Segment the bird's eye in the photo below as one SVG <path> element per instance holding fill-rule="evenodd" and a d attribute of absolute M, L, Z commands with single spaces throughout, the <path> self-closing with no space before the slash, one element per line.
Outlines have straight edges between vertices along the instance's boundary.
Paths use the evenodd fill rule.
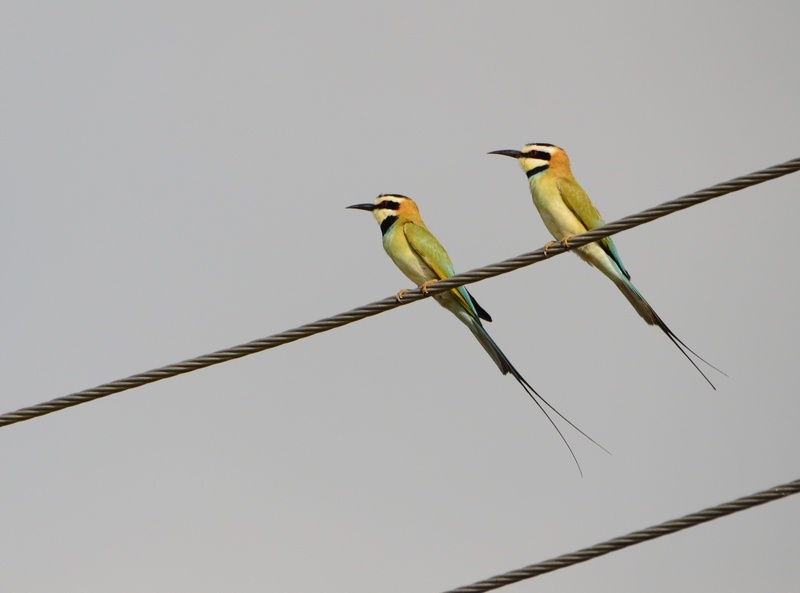
<path fill-rule="evenodd" d="M 533 149 L 524 154 L 527 158 L 531 158 L 548 161 L 551 160 L 551 154 L 545 151 L 542 151 Z"/>
<path fill-rule="evenodd" d="M 396 211 L 400 209 L 400 202 L 393 200 L 383 200 L 377 204 L 376 203 L 375 209 L 377 210 L 381 209 L 390 210 L 394 210 Z"/>

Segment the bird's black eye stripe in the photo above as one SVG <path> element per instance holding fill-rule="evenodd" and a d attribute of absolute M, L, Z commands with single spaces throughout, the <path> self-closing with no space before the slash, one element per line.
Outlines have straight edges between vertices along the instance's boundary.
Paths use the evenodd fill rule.
<path fill-rule="evenodd" d="M 551 161 L 551 154 L 545 151 L 533 150 L 524 153 L 526 157 L 531 158 L 535 158 L 540 160 Z"/>
<path fill-rule="evenodd" d="M 399 210 L 400 206 L 400 202 L 385 200 L 378 204 L 378 208 L 383 209 L 395 210 Z"/>

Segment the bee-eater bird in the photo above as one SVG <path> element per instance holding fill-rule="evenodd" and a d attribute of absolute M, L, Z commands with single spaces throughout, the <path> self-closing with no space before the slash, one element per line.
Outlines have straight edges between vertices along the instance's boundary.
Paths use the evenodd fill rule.
<path fill-rule="evenodd" d="M 521 150 L 499 150 L 488 153 L 503 155 L 517 159 L 528 178 L 533 202 L 546 227 L 556 240 L 567 246 L 570 237 L 598 228 L 605 224 L 597 209 L 572 174 L 568 155 L 563 149 L 548 143 L 530 143 Z M 631 282 L 631 277 L 624 265 L 611 236 L 598 241 L 576 248 L 577 255 L 611 279 L 647 324 L 659 327 L 712 387 L 716 389 L 714 385 L 687 353 L 692 353 L 700 360 L 716 370 L 724 374 L 697 354 L 675 335 Z"/>
<path fill-rule="evenodd" d="M 453 276 L 455 271 L 447 252 L 422 221 L 417 205 L 412 199 L 401 195 L 384 194 L 377 197 L 373 203 L 355 204 L 347 208 L 371 211 L 381 228 L 383 245 L 387 254 L 402 272 L 425 292 L 433 282 Z M 515 368 L 483 327 L 481 320 L 491 322 L 492 318 L 475 300 L 465 287 L 461 286 L 432 296 L 437 302 L 452 313 L 466 325 L 503 374 L 511 374 L 542 411 L 563 440 L 580 470 L 580 466 L 574 453 L 568 442 L 546 410 L 544 406 L 549 408 L 589 440 L 603 448 L 566 418 L 535 391 L 527 381 Z M 397 295 L 398 301 L 406 291 L 402 291 Z"/>

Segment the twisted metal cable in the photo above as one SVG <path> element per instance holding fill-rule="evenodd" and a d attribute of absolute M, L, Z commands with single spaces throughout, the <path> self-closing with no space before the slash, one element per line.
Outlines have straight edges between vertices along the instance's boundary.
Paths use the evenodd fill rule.
<path fill-rule="evenodd" d="M 618 537 L 572 553 L 562 555 L 543 562 L 512 571 L 469 585 L 450 590 L 444 593 L 482 593 L 553 571 L 564 568 L 637 544 L 679 531 L 800 492 L 800 479 L 691 514 Z"/>
<path fill-rule="evenodd" d="M 718 197 L 792 173 L 800 170 L 800 157 L 795 159 L 691 193 L 650 208 L 636 214 L 630 215 L 596 229 L 569 238 L 567 247 L 558 241 L 548 245 L 546 254 L 544 248 L 490 265 L 459 274 L 430 286 L 429 293 L 434 294 L 465 284 L 510 272 L 555 256 L 575 248 L 641 225 L 673 213 L 705 202 Z M 407 293 L 403 300 L 419 299 L 418 290 Z"/>
<path fill-rule="evenodd" d="M 689 194 L 611 223 L 600 228 L 570 238 L 568 247 L 557 242 L 549 247 L 546 254 L 543 248 L 491 265 L 460 274 L 433 284 L 425 295 L 419 288 L 410 289 L 399 303 L 395 297 L 389 297 L 357 308 L 261 339 L 120 379 L 32 406 L 0 415 L 0 428 L 144 385 L 256 353 L 342 326 L 459 286 L 502 274 L 536 263 L 574 248 L 643 224 L 675 212 L 732 192 L 792 173 L 800 170 L 800 157 L 792 160 Z"/>

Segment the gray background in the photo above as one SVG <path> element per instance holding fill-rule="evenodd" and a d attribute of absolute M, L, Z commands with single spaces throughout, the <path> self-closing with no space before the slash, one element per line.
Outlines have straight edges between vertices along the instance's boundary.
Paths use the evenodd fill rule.
<path fill-rule="evenodd" d="M 461 271 L 538 248 L 550 239 L 530 202 L 525 177 L 513 161 L 485 153 L 538 140 L 567 148 L 577 177 L 608 221 L 726 179 L 800 156 L 797 3 L 675 2 L 655 9 L 636 2 L 401 3 L 299 2 L 280 7 L 258 2 L 4 2 L 0 5 L 2 258 L 2 411 L 9 411 L 127 375 L 267 335 L 387 296 L 410 284 L 383 254 L 374 220 L 344 207 L 389 191 L 411 195 Z M 436 591 L 459 586 L 799 477 L 797 333 L 800 286 L 793 222 L 800 217 L 798 174 L 711 202 L 618 236 L 617 244 L 637 285 L 680 338 L 730 374 L 714 393 L 660 332 L 645 325 L 609 281 L 571 255 L 475 285 L 470 289 L 495 319 L 489 331 L 539 392 L 614 453 L 611 458 L 572 431 L 566 432 L 586 472 L 582 479 L 554 431 L 511 378 L 502 377 L 466 329 L 433 302 L 422 302 L 294 344 L 0 430 L 0 558 L 4 591 L 383 591 Z M 789 499 L 518 585 L 509 591 L 786 591 L 797 588 L 800 499 Z"/>

